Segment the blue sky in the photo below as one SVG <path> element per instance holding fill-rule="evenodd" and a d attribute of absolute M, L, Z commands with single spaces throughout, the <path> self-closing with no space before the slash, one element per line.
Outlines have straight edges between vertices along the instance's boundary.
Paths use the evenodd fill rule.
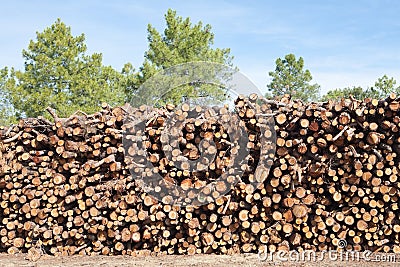
<path fill-rule="evenodd" d="M 202 21 L 211 25 L 215 36 L 215 47 L 225 48 L 229 47 L 234 58 L 234 64 L 264 92 L 269 81 L 268 72 L 274 69 L 276 58 L 292 53 L 304 58 L 306 67 L 311 71 L 315 82 L 320 84 L 323 92 L 334 88 L 357 85 L 366 86 L 371 85 L 380 77 L 385 74 L 392 76 L 400 83 L 400 2 L 392 0 L 348 1 L 337 0 L 309 1 L 151 1 L 2 1 L 0 8 L 0 35 L 2 39 L 0 43 L 0 67 L 8 66 L 23 67 L 21 52 L 35 36 L 35 31 L 40 31 L 49 26 L 59 18 L 71 27 L 74 35 L 85 33 L 88 52 L 102 52 L 104 63 L 120 70 L 125 62 L 131 62 L 137 69 L 143 61 L 143 55 L 147 48 L 147 38 L 146 27 L 149 22 L 160 30 L 164 29 L 164 15 L 168 8 L 174 8 L 182 17 L 190 17 L 193 22 Z"/>

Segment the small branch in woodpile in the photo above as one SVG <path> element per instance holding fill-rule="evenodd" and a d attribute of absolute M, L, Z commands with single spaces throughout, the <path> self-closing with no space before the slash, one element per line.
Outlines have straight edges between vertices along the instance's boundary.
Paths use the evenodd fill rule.
<path fill-rule="evenodd" d="M 370 150 L 378 157 L 379 161 L 383 161 L 383 156 L 380 154 L 382 153 L 380 153 L 374 148 Z"/>
<path fill-rule="evenodd" d="M 225 214 L 227 210 L 227 209 L 229 206 L 231 200 L 231 196 L 226 197 L 228 198 L 227 202 L 222 212 L 222 214 Z"/>
<path fill-rule="evenodd" d="M 336 136 L 332 138 L 332 141 L 336 141 L 338 138 L 342 136 L 344 132 L 348 129 L 348 125 L 346 125 Z"/>
<path fill-rule="evenodd" d="M 80 251 L 88 246 L 89 245 L 85 244 L 75 249 L 75 252 L 79 252 Z"/>
<path fill-rule="evenodd" d="M 266 114 L 262 113 L 258 113 L 254 115 L 256 115 L 256 116 L 271 117 L 275 116 L 275 115 L 279 113 L 264 113 Z"/>
<path fill-rule="evenodd" d="M 302 179 L 302 174 L 301 176 L 302 171 L 301 167 L 296 164 L 295 169 L 296 172 L 298 176 L 298 181 L 301 185 Z"/>
<path fill-rule="evenodd" d="M 59 118 L 57 115 L 55 110 L 50 107 L 47 107 L 46 110 L 53 118 L 56 122 L 57 120 L 58 122 Z"/>
<path fill-rule="evenodd" d="M 9 135 L 14 127 L 16 126 L 12 124 L 8 129 L 6 133 L 4 135 L 5 137 Z"/>
<path fill-rule="evenodd" d="M 88 116 L 88 114 L 80 110 L 79 110 L 75 112 L 74 111 L 73 116 L 75 115 L 75 116 L 79 114 L 84 116 L 86 119 Z"/>
<path fill-rule="evenodd" d="M 42 116 L 40 116 L 39 115 L 38 120 L 43 122 L 48 125 L 52 125 L 52 123 L 48 120 Z"/>
<path fill-rule="evenodd" d="M 272 104 L 272 105 L 285 107 L 289 105 L 288 104 L 280 102 L 275 100 L 271 100 L 263 98 L 260 99 L 267 104 Z"/>
<path fill-rule="evenodd" d="M 98 119 L 91 119 L 93 120 L 89 120 L 84 122 L 85 124 L 86 125 L 99 123 L 101 121 Z"/>
<path fill-rule="evenodd" d="M 359 155 L 358 153 L 352 144 L 351 146 L 350 144 L 349 148 L 353 154 L 353 156 L 357 158 L 361 157 L 360 153 Z"/>
<path fill-rule="evenodd" d="M 7 144 L 5 143 L 10 143 L 16 140 L 22 135 L 23 131 L 20 131 L 20 132 L 13 136 L 13 137 L 6 139 L 2 141 L 0 140 L 2 143 Z"/>

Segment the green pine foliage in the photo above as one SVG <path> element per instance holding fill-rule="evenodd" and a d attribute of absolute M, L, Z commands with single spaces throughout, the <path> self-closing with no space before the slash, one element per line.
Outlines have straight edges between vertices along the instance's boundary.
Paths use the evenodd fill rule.
<path fill-rule="evenodd" d="M 367 97 L 367 93 L 362 87 L 358 86 L 354 86 L 352 87 L 348 87 L 340 89 L 336 89 L 328 91 L 325 95 L 321 97 L 321 101 L 326 101 L 331 99 L 333 100 L 337 100 L 343 98 L 348 98 L 350 95 L 359 100 L 363 99 Z"/>
<path fill-rule="evenodd" d="M 214 42 L 214 35 L 211 31 L 211 26 L 207 24 L 204 27 L 202 22 L 193 25 L 189 18 L 184 18 L 177 16 L 176 11 L 169 9 L 165 15 L 166 27 L 163 33 L 158 32 L 152 25 L 148 24 L 148 37 L 149 47 L 145 54 L 145 59 L 136 76 L 133 86 L 131 86 L 131 95 L 134 95 L 137 89 L 148 79 L 160 71 L 179 64 L 200 61 L 213 62 L 232 66 L 232 61 L 233 57 L 230 54 L 230 49 L 211 48 Z M 208 85 L 204 85 L 196 87 L 189 85 L 184 85 L 174 89 L 161 96 L 161 102 L 168 102 L 176 104 L 188 99 L 199 97 L 207 97 L 222 100 L 226 98 L 225 89 L 217 86 Z"/>
<path fill-rule="evenodd" d="M 45 114 L 45 108 L 49 106 L 56 110 L 59 116 L 67 116 L 78 110 L 90 113 L 98 111 L 102 102 L 106 102 L 112 105 L 119 105 L 124 103 L 125 93 L 122 85 L 123 75 L 111 67 L 102 65 L 102 54 L 96 53 L 90 55 L 86 54 L 85 35 L 75 36 L 71 35 L 71 29 L 58 19 L 55 23 L 41 32 L 37 32 L 35 40 L 31 40 L 27 49 L 22 52 L 24 63 L 24 71 L 12 69 L 3 88 L 9 96 L 9 100 L 15 110 L 15 117 L 35 117 Z"/>
<path fill-rule="evenodd" d="M 289 94 L 295 99 L 300 99 L 304 101 L 316 101 L 319 97 L 320 86 L 317 84 L 311 84 L 312 76 L 309 70 L 304 68 L 304 61 L 301 56 L 297 61 L 294 54 L 288 54 L 283 59 L 279 58 L 275 61 L 276 65 L 275 71 L 269 72 L 269 76 L 273 79 L 267 86 L 268 90 L 267 97 L 281 96 L 285 94 Z"/>
<path fill-rule="evenodd" d="M 399 96 L 400 92 L 400 86 L 396 86 L 396 80 L 392 77 L 390 78 L 386 75 L 381 76 L 374 84 L 375 85 L 364 89 L 360 86 L 356 87 L 349 87 L 336 89 L 328 91 L 320 100 L 326 101 L 330 99 L 337 100 L 343 98 L 347 98 L 351 96 L 359 100 L 364 100 L 365 98 L 369 98 L 382 99 L 387 97 L 390 93 L 394 93 Z"/>

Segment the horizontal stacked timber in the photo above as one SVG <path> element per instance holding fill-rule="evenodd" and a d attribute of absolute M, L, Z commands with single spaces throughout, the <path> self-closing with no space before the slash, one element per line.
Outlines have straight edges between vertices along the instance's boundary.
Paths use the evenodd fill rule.
<path fill-rule="evenodd" d="M 22 120 L 16 125 L 0 128 L 0 251 L 9 253 L 26 252 L 33 258 L 42 253 L 59 256 L 79 254 L 84 255 L 192 254 L 205 253 L 229 254 L 243 252 L 257 252 L 266 248 L 270 251 L 295 249 L 320 251 L 339 248 L 346 239 L 346 249 L 400 253 L 400 215 L 399 208 L 400 186 L 399 171 L 400 135 L 400 106 L 395 94 L 383 100 L 369 99 L 362 101 L 347 98 L 337 102 L 307 103 L 291 100 L 287 95 L 278 100 L 268 100 L 254 95 L 238 97 L 235 102 L 235 112 L 244 124 L 248 138 L 246 146 L 250 154 L 242 175 L 228 193 L 223 193 L 230 184 L 217 182 L 216 190 L 208 192 L 215 200 L 207 204 L 192 206 L 176 206 L 168 200 L 167 194 L 160 201 L 144 191 L 130 171 L 137 174 L 143 171 L 140 166 L 133 166 L 124 155 L 137 156 L 139 150 L 125 148 L 123 144 L 125 118 L 142 114 L 146 107 L 133 109 L 128 106 L 112 108 L 105 104 L 100 112 L 88 115 L 80 111 L 68 118 L 58 118 L 53 109 L 47 109 L 55 121 L 50 121 L 42 117 Z M 146 119 L 143 140 L 152 170 L 144 170 L 160 174 L 167 183 L 179 185 L 190 196 L 192 191 L 218 179 L 226 170 L 234 154 L 228 132 L 217 120 L 207 119 L 207 111 L 197 108 L 206 120 L 185 117 L 189 109 L 185 104 L 178 108 L 171 105 L 159 109 L 147 107 L 154 115 Z M 268 176 L 256 190 L 249 190 L 249 181 L 253 180 L 262 149 L 260 127 L 261 121 L 270 118 L 275 119 L 276 153 Z M 183 122 L 181 129 L 169 131 L 174 138 L 166 140 L 162 132 L 173 113 Z M 200 172 L 192 172 L 188 162 L 176 160 L 182 155 L 194 162 L 199 159 L 202 150 L 209 158 L 204 162 L 197 161 Z M 227 112 L 225 107 L 218 111 L 223 115 Z"/>

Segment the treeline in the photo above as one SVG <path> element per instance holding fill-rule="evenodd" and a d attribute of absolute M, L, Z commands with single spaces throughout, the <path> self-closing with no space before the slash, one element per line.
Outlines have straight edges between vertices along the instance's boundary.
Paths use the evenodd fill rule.
<path fill-rule="evenodd" d="M 79 110 L 83 112 L 92 113 L 99 110 L 102 102 L 106 102 L 114 106 L 128 102 L 142 84 L 160 70 L 182 63 L 197 61 L 215 62 L 234 67 L 232 62 L 233 58 L 229 48 L 213 48 L 214 35 L 209 24 L 205 25 L 200 22 L 193 24 L 190 19 L 178 16 L 174 10 L 169 9 L 165 15 L 166 27 L 162 34 L 149 24 L 147 28 L 148 34 L 148 49 L 144 54 L 144 63 L 137 69 L 130 63 L 126 63 L 121 71 L 103 64 L 101 53 L 88 54 L 84 34 L 73 36 L 70 28 L 59 19 L 44 31 L 36 33 L 36 39 L 30 41 L 27 49 L 22 51 L 24 66 L 23 70 L 17 70 L 11 67 L 4 67 L 0 72 L 0 125 L 11 124 L 24 117 L 47 116 L 44 111 L 48 106 L 56 110 L 59 115 L 65 117 Z M 321 97 L 319 84 L 311 84 L 312 76 L 309 70 L 304 68 L 304 61 L 302 57 L 296 59 L 295 55 L 290 54 L 276 60 L 276 70 L 269 72 L 272 81 L 267 85 L 268 91 L 267 96 L 271 98 L 285 94 L 291 94 L 293 98 L 301 99 L 305 101 L 317 101 L 352 96 L 361 100 L 366 97 L 379 98 L 399 90 L 394 79 L 385 75 L 377 81 L 373 87 L 367 88 L 355 87 L 331 90 Z M 201 97 L 202 90 L 194 90 L 189 85 L 174 89 L 163 96 L 163 102 L 180 103 L 183 99 Z M 221 100 L 226 99 L 226 92 L 215 86 L 205 90 L 210 97 Z"/>
<path fill-rule="evenodd" d="M 166 28 L 163 33 L 158 32 L 152 25 L 148 24 L 148 49 L 144 54 L 144 63 L 136 70 L 131 63 L 126 63 L 122 70 L 116 70 L 110 66 L 104 66 L 101 53 L 88 54 L 85 42 L 85 35 L 73 36 L 70 28 L 59 19 L 52 25 L 41 32 L 36 32 L 36 39 L 30 41 L 27 49 L 22 51 L 24 66 L 23 70 L 5 67 L 0 72 L 0 99 L 3 103 L 0 108 L 0 125 L 13 123 L 20 118 L 27 117 L 48 116 L 44 110 L 48 106 L 56 110 L 59 116 L 66 117 L 79 110 L 83 112 L 92 113 L 99 110 L 102 102 L 106 102 L 113 106 L 121 105 L 130 100 L 142 83 L 162 69 L 186 62 L 201 61 L 209 61 L 232 66 L 232 57 L 229 49 L 212 48 L 214 37 L 210 25 L 203 25 L 201 21 L 194 25 L 189 18 L 182 18 L 171 9 L 165 14 Z M 196 92 L 187 86 L 174 89 L 163 96 L 165 102 L 178 103 L 185 97 L 197 97 Z M 218 88 L 207 91 L 216 98 L 225 98 L 225 92 Z"/>
<path fill-rule="evenodd" d="M 358 100 L 362 100 L 366 98 L 373 98 L 378 99 L 386 97 L 391 93 L 400 94 L 400 86 L 396 86 L 396 80 L 392 77 L 384 75 L 375 82 L 373 86 L 365 88 L 358 86 L 349 87 L 330 90 L 324 95 L 321 96 L 319 84 L 311 84 L 312 77 L 311 73 L 308 69 L 304 69 L 304 59 L 301 57 L 297 60 L 294 54 L 288 54 L 283 59 L 279 58 L 276 61 L 276 70 L 268 73 L 273 80 L 267 85 L 268 89 L 267 97 L 281 96 L 285 94 L 289 94 L 295 99 L 300 99 L 307 102 L 310 101 L 326 101 L 330 99 L 338 99 L 351 96 Z"/>

